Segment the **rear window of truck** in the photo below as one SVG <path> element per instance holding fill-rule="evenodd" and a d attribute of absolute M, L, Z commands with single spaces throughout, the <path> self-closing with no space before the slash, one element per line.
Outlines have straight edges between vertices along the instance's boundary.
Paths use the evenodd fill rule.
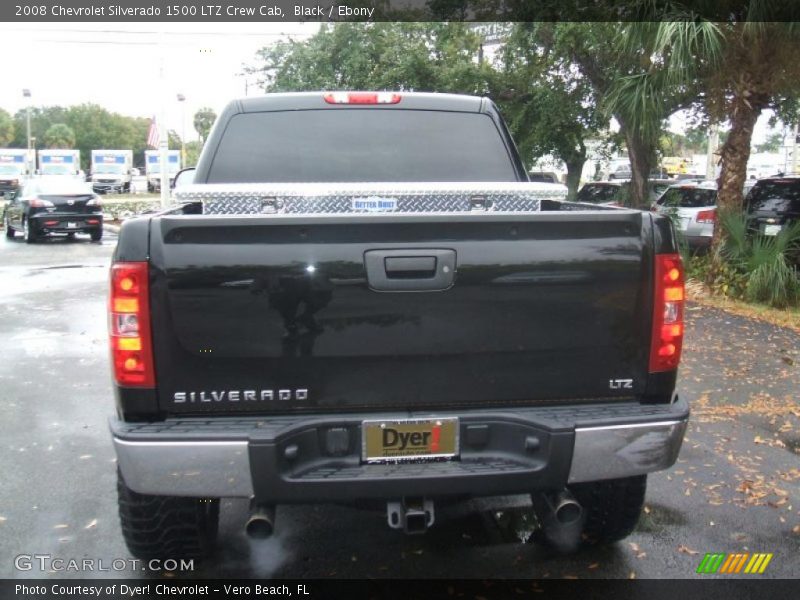
<path fill-rule="evenodd" d="M 487 114 L 414 110 L 348 109 L 329 109 L 279 112 L 247 113 L 235 115 L 228 123 L 209 170 L 207 183 L 240 183 L 369 182 L 518 181 L 511 158 L 495 123 Z"/>

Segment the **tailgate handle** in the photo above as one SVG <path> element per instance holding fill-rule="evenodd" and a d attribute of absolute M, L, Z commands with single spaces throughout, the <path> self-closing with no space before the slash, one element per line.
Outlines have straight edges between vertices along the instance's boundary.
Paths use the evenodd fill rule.
<path fill-rule="evenodd" d="M 430 278 L 435 276 L 436 270 L 436 256 L 422 256 L 420 257 L 387 257 L 384 259 L 385 265 L 385 270 L 388 278 Z"/>
<path fill-rule="evenodd" d="M 365 252 L 364 257 L 369 287 L 376 291 L 442 291 L 453 285 L 456 263 L 456 254 L 454 250 L 446 249 L 399 249 L 397 250 L 371 250 Z"/>

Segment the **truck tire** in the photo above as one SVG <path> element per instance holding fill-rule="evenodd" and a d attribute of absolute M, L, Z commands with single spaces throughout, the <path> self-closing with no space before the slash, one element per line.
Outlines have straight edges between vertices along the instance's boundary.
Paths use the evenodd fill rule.
<path fill-rule="evenodd" d="M 102 238 L 103 234 L 103 230 L 101 227 L 100 229 L 92 230 L 90 233 L 90 237 L 92 242 L 99 242 Z"/>
<path fill-rule="evenodd" d="M 584 545 L 596 545 L 609 544 L 624 539 L 632 533 L 637 523 L 644 504 L 647 475 L 626 478 L 576 484 L 569 486 L 570 491 L 583 508 L 585 516 L 582 536 Z"/>
<path fill-rule="evenodd" d="M 5 217 L 5 234 L 7 238 L 12 239 L 15 237 L 15 230 L 11 227 L 9 219 L 7 215 Z"/>
<path fill-rule="evenodd" d="M 134 557 L 144 560 L 156 558 L 202 558 L 211 554 L 215 546 L 219 516 L 219 499 L 209 499 L 161 496 L 141 494 L 129 489 L 118 470 L 118 499 L 121 528 L 127 547 Z"/>

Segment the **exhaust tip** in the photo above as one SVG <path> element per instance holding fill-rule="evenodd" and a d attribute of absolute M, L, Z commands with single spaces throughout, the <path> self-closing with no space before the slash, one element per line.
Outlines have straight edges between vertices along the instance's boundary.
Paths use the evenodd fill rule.
<path fill-rule="evenodd" d="M 582 513 L 582 508 L 577 502 L 563 502 L 558 508 L 555 513 L 556 518 L 561 525 L 569 525 L 577 522 L 581 519 Z"/>
<path fill-rule="evenodd" d="M 274 530 L 273 524 L 266 518 L 259 516 L 254 516 L 249 519 L 245 528 L 246 534 L 253 539 L 264 539 L 268 538 L 273 534 Z"/>

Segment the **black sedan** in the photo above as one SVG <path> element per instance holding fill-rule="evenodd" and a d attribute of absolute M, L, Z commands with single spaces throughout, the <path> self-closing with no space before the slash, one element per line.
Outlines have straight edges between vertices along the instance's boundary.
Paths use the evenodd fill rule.
<path fill-rule="evenodd" d="M 4 221 L 7 238 L 13 238 L 18 231 L 22 232 L 27 243 L 32 243 L 48 234 L 66 234 L 70 236 L 80 232 L 89 234 L 92 241 L 100 241 L 103 233 L 103 219 L 101 203 L 89 184 L 67 177 L 40 178 L 30 181 L 12 197 L 5 211 Z"/>

